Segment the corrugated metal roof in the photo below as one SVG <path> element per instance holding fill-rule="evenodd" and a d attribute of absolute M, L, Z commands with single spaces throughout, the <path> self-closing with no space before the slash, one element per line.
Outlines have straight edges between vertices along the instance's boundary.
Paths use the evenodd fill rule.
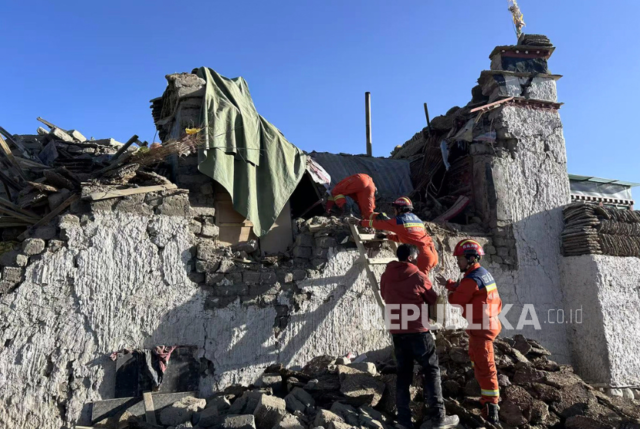
<path fill-rule="evenodd" d="M 569 174 L 569 178 L 571 181 L 582 182 L 586 182 L 584 181 L 590 182 L 608 184 L 624 186 L 633 187 L 640 186 L 640 183 L 627 182 L 614 179 L 609 179 L 601 178 L 590 176 L 585 176 L 579 175 Z"/>
<path fill-rule="evenodd" d="M 364 156 L 318 152 L 312 152 L 308 154 L 331 175 L 331 186 L 335 186 L 341 180 L 351 175 L 361 173 L 367 174 L 372 177 L 379 193 L 379 199 L 392 201 L 401 196 L 410 194 L 413 190 L 410 173 L 410 164 L 409 160 L 370 157 Z"/>

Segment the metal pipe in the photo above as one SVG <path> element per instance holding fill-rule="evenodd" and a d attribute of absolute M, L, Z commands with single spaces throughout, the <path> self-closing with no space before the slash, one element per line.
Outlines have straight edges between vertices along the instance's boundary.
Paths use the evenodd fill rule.
<path fill-rule="evenodd" d="M 371 93 L 366 91 L 365 96 L 365 102 L 366 124 L 366 148 L 367 152 L 366 152 L 368 156 L 372 156 L 372 141 L 371 118 Z"/>

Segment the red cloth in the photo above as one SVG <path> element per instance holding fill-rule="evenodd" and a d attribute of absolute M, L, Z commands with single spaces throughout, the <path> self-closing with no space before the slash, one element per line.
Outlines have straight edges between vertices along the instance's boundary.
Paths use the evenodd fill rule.
<path fill-rule="evenodd" d="M 387 306 L 394 304 L 413 304 L 422 311 L 424 308 L 423 304 L 435 304 L 438 297 L 428 277 L 417 268 L 413 263 L 394 261 L 388 264 L 380 282 L 381 295 Z M 390 329 L 391 334 L 406 333 L 416 333 L 428 331 L 428 314 L 422 315 L 415 320 L 408 320 L 412 319 L 413 311 L 407 313 L 406 329 Z M 390 313 L 398 316 L 392 319 L 390 323 L 403 326 L 402 315 L 402 308 L 398 309 L 389 309 Z"/>
<path fill-rule="evenodd" d="M 350 197 L 358 204 L 362 217 L 368 219 L 372 214 L 375 209 L 375 185 L 372 178 L 365 174 L 355 174 L 344 179 L 334 186 L 331 192 L 332 199 L 327 202 L 327 211 L 329 211 L 334 204 L 342 209 L 346 203 L 346 197 Z"/>
<path fill-rule="evenodd" d="M 361 225 L 365 227 L 372 227 L 379 230 L 392 231 L 395 235 L 389 235 L 388 238 L 393 241 L 416 246 L 418 250 L 418 257 L 416 264 L 423 273 L 427 274 L 438 264 L 438 255 L 432 239 L 427 232 L 423 222 L 413 213 L 404 213 L 399 215 L 392 219 L 385 219 L 383 215 L 378 215 L 374 213 L 372 219 L 363 219 Z"/>
<path fill-rule="evenodd" d="M 167 366 L 172 352 L 178 347 L 176 346 L 156 346 L 154 351 L 158 357 L 160 370 L 162 374 L 166 371 Z"/>
<path fill-rule="evenodd" d="M 475 376 L 480 385 L 482 393 L 481 404 L 490 403 L 498 404 L 499 400 L 499 389 L 494 356 L 493 342 L 501 330 L 501 324 L 498 318 L 502 305 L 495 282 L 481 289 L 476 281 L 467 277 L 481 266 L 477 262 L 468 268 L 463 279 L 458 284 L 450 280 L 447 283 L 446 288 L 454 292 L 449 295 L 449 304 L 462 306 L 463 316 L 467 317 L 467 304 L 471 304 L 472 316 L 472 323 L 482 325 L 483 320 L 487 319 L 489 329 L 473 329 L 467 330 L 469 337 L 469 354 L 474 370 Z"/>

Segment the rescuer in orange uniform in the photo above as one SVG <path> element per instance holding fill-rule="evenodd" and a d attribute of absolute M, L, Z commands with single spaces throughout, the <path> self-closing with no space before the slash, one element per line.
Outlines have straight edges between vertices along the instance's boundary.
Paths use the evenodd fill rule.
<path fill-rule="evenodd" d="M 332 209 L 335 210 L 334 205 L 342 212 L 346 203 L 347 196 L 353 199 L 358 205 L 363 218 L 369 218 L 375 209 L 375 200 L 376 188 L 372 178 L 366 174 L 357 174 L 348 177 L 337 183 L 331 191 L 331 195 L 328 199 L 326 207 L 326 212 L 331 213 Z"/>
<path fill-rule="evenodd" d="M 419 252 L 416 264 L 421 271 L 427 274 L 438 264 L 438 256 L 433 241 L 426 231 L 423 221 L 419 219 L 416 215 L 412 213 L 413 207 L 411 200 L 406 197 L 402 197 L 393 202 L 394 212 L 395 218 L 390 219 L 383 213 L 374 213 L 368 218 L 363 218 L 360 225 L 367 227 L 388 231 L 395 233 L 387 236 L 388 239 L 397 242 L 416 246 Z"/>
<path fill-rule="evenodd" d="M 480 385 L 482 395 L 481 400 L 483 416 L 491 423 L 499 425 L 499 389 L 494 356 L 493 342 L 501 330 L 501 324 L 498 318 L 502 305 L 494 278 L 485 268 L 481 267 L 479 262 L 484 254 L 483 248 L 477 241 L 467 239 L 458 243 L 454 250 L 458 265 L 465 277 L 458 283 L 440 276 L 437 281 L 451 291 L 448 298 L 449 304 L 462 306 L 463 316 L 474 323 L 467 331 L 469 338 L 469 354 L 476 378 Z M 471 316 L 467 311 L 467 304 L 470 304 Z"/>

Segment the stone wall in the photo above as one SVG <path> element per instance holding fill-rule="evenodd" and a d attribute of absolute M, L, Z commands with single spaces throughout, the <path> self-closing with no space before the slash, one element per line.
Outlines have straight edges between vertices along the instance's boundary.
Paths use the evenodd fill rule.
<path fill-rule="evenodd" d="M 569 310 L 582 309 L 582 323 L 569 325 L 569 336 L 572 348 L 572 360 L 578 372 L 588 381 L 616 387 L 640 387 L 640 343 L 637 338 L 640 327 L 640 259 L 631 257 L 627 258 L 597 255 L 584 255 L 563 258 L 563 283 L 567 306 L 564 317 L 569 317 Z"/>

